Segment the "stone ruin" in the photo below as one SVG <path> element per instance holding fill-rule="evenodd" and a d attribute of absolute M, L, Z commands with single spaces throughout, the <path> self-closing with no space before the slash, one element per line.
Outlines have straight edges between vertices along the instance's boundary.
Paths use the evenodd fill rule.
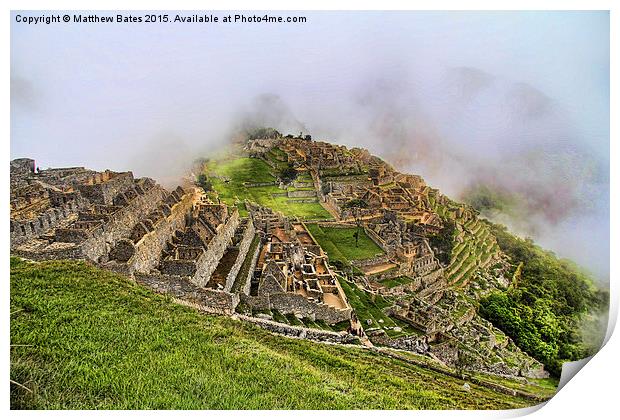
<path fill-rule="evenodd" d="M 237 208 L 211 202 L 201 190 L 190 183 L 168 191 L 149 178 L 135 178 L 131 172 L 95 171 L 80 167 L 39 170 L 32 159 L 11 160 L 11 253 L 31 260 L 82 259 L 130 276 L 139 283 L 208 311 L 230 315 L 241 305 L 246 312 L 277 311 L 282 314 L 323 321 L 331 325 L 347 321 L 360 337 L 364 333 L 325 254 L 302 222 L 249 202 L 245 203 L 250 217 L 241 217 Z M 319 199 L 342 226 L 356 226 L 360 221 L 365 232 L 385 254 L 352 263 L 366 274 L 358 279 L 365 290 L 398 298 L 388 314 L 414 327 L 420 334 L 390 339 L 381 329 L 371 332 L 374 343 L 431 355 L 449 365 L 454 365 L 456 356 L 463 348 L 475 356 L 476 369 L 500 374 L 542 377 L 547 374 L 540 364 L 520 351 L 509 338 L 480 317 L 449 289 L 442 265 L 435 256 L 427 238 L 443 229 L 443 221 L 432 209 L 431 198 L 448 206 L 447 198 L 426 186 L 419 176 L 401 174 L 363 149 L 348 149 L 326 143 L 294 138 L 252 140 L 246 147 L 249 155 L 260 158 L 277 146 L 295 168 L 310 172 Z M 391 276 L 408 276 L 412 282 L 387 290 L 376 282 Z M 448 218 L 473 221 L 476 215 L 470 208 L 450 208 Z M 364 200 L 367 208 L 353 209 L 345 206 L 350 200 Z"/>
<path fill-rule="evenodd" d="M 139 282 L 209 308 L 216 312 L 232 313 L 239 298 L 229 292 L 233 281 L 254 235 L 254 228 L 250 220 L 240 221 L 237 209 L 208 202 L 198 189 L 191 185 L 167 191 L 150 178 L 134 178 L 132 172 L 94 171 L 79 167 L 38 170 L 32 159 L 18 159 L 11 162 L 11 253 L 31 260 L 80 259 L 90 261 L 106 268 L 132 276 Z M 208 284 L 223 257 L 234 249 L 237 259 L 228 267 L 223 284 Z"/>
<path fill-rule="evenodd" d="M 281 215 L 249 204 L 251 217 L 241 218 L 237 208 L 211 202 L 201 190 L 190 184 L 168 191 L 149 178 L 134 178 L 132 172 L 94 171 L 83 168 L 62 168 L 38 170 L 33 159 L 18 159 L 11 162 L 11 253 L 32 260 L 81 259 L 93 262 L 105 268 L 131 276 L 138 282 L 162 293 L 167 293 L 212 312 L 232 314 L 242 298 L 254 308 L 278 310 L 282 313 L 323 320 L 330 324 L 351 320 L 351 309 L 342 290 L 321 249 L 311 238 L 301 223 L 292 223 Z M 260 245 L 249 255 L 250 247 L 256 236 Z M 241 271 L 246 259 L 249 266 L 247 273 Z M 252 293 L 252 282 L 256 283 L 256 293 Z"/>
<path fill-rule="evenodd" d="M 422 283 L 432 283 L 443 278 L 440 265 L 428 243 L 427 237 L 439 232 L 443 226 L 441 218 L 433 212 L 428 197 L 428 188 L 420 176 L 398 173 L 390 166 L 364 149 L 356 148 L 351 149 L 325 142 L 303 140 L 296 138 L 280 138 L 250 140 L 245 147 L 251 157 L 264 159 L 269 165 L 273 163 L 266 156 L 275 148 L 280 150 L 289 164 L 301 171 L 309 172 L 322 204 L 334 215 L 338 222 L 349 223 L 362 220 L 366 232 L 388 255 L 387 261 L 376 261 L 374 266 L 398 266 L 400 275 L 412 276 Z M 360 200 L 367 204 L 365 208 L 351 208 L 346 205 L 353 200 Z M 358 267 L 373 267 L 372 261 L 358 261 Z"/>
<path fill-rule="evenodd" d="M 388 310 L 390 315 L 407 323 L 421 334 L 392 339 L 381 330 L 371 330 L 373 342 L 433 356 L 453 366 L 458 351 L 470 352 L 477 361 L 476 369 L 494 373 L 512 375 L 545 376 L 546 373 L 540 364 L 522 352 L 502 333 L 477 315 L 474 306 L 468 301 L 454 298 L 452 285 L 475 264 L 482 271 L 476 275 L 484 277 L 489 266 L 501 260 L 501 256 L 491 252 L 494 242 L 490 239 L 485 259 L 445 266 L 439 261 L 428 240 L 442 231 L 445 220 L 456 221 L 456 243 L 462 243 L 465 235 L 474 236 L 476 232 L 463 227 L 476 220 L 476 211 L 467 206 L 457 205 L 437 190 L 427 186 L 421 177 L 400 173 L 379 158 L 372 156 L 367 150 L 333 145 L 328 143 L 287 138 L 249 141 L 246 147 L 251 156 L 263 159 L 269 164 L 274 147 L 282 151 L 288 163 L 299 170 L 307 171 L 311 175 L 319 200 L 337 221 L 318 224 L 334 227 L 348 227 L 361 226 L 367 235 L 383 250 L 384 254 L 362 260 L 350 261 L 364 274 L 353 276 L 353 280 L 366 292 L 397 299 L 398 304 Z M 270 264 L 268 288 L 287 282 Z M 384 287 L 380 281 L 404 275 L 411 280 L 395 287 Z M 485 355 L 496 361 L 492 364 L 486 363 L 475 348 L 477 342 L 487 343 Z M 470 300 L 472 292 L 467 281 L 463 281 L 464 293 Z M 434 210 L 438 204 L 447 209 L 441 216 Z M 465 268 L 457 276 L 460 264 Z M 361 201 L 363 206 L 349 205 Z M 288 225 L 284 230 L 291 231 Z"/>
<path fill-rule="evenodd" d="M 269 209 L 247 202 L 246 206 L 249 210 L 258 234 L 261 238 L 259 255 L 253 277 L 254 286 L 249 295 L 242 296 L 242 301 L 252 310 L 276 310 L 285 315 L 292 314 L 300 318 L 309 318 L 313 320 L 324 320 L 328 325 L 351 320 L 352 310 L 334 272 L 329 265 L 327 257 L 308 232 L 303 222 L 291 220 Z"/>

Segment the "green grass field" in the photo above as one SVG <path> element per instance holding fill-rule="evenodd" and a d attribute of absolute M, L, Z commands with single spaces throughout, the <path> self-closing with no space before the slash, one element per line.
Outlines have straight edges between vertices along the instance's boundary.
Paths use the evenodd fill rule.
<path fill-rule="evenodd" d="M 389 288 L 390 288 L 402 285 L 407 284 L 413 281 L 411 278 L 405 276 L 402 276 L 398 277 L 388 279 L 382 280 L 381 279 L 380 283 Z"/>
<path fill-rule="evenodd" d="M 468 393 L 461 389 L 464 381 L 360 348 L 329 345 L 272 335 L 256 327 L 225 317 L 208 316 L 155 294 L 125 278 L 76 261 L 30 263 L 11 258 L 10 378 L 32 390 L 32 393 L 12 384 L 10 398 L 12 409 L 363 409 L 496 409 L 529 406 L 534 402 L 473 385 Z"/>
<path fill-rule="evenodd" d="M 367 293 L 358 287 L 353 282 L 349 282 L 340 276 L 339 281 L 347 297 L 347 299 L 365 328 L 382 328 L 391 337 L 398 337 L 408 335 L 416 335 L 420 333 L 408 324 L 397 319 L 390 317 L 382 310 L 394 304 L 385 298 L 379 295 L 374 295 Z M 394 327 L 400 327 L 402 331 L 398 332 L 393 330 Z M 370 324 L 367 323 L 370 319 Z"/>
<path fill-rule="evenodd" d="M 358 242 L 358 246 L 356 246 L 354 235 L 357 230 L 355 227 L 349 228 L 335 228 L 320 226 L 317 224 L 307 224 L 308 230 L 331 259 L 347 262 L 351 260 L 355 260 L 371 258 L 379 254 L 383 254 L 383 251 L 361 228 Z"/>
<path fill-rule="evenodd" d="M 279 211 L 288 216 L 296 216 L 303 219 L 314 220 L 330 219 L 331 215 L 317 202 L 305 203 L 290 199 L 288 197 L 274 195 L 287 192 L 274 185 L 249 187 L 243 183 L 254 183 L 275 182 L 276 178 L 271 174 L 272 168 L 261 159 L 251 158 L 236 158 L 219 161 L 213 161 L 208 164 L 207 172 L 229 178 L 228 182 L 215 178 L 211 179 L 213 187 L 218 193 L 221 200 L 227 204 L 234 205 L 238 201 L 248 199 L 261 205 L 269 207 L 274 210 Z M 242 206 L 239 211 L 242 216 L 248 215 L 246 211 Z"/>

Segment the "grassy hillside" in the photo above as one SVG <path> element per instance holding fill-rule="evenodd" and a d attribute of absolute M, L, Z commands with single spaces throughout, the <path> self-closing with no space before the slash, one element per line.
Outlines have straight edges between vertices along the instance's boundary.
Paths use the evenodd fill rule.
<path fill-rule="evenodd" d="M 33 392 L 11 385 L 11 408 L 42 409 L 153 409 L 157 408 L 176 409 L 286 409 L 407 408 L 411 409 L 506 408 L 528 406 L 532 402 L 473 385 L 468 393 L 462 389 L 463 381 L 359 348 L 335 346 L 275 336 L 250 325 L 224 317 L 208 316 L 159 296 L 121 277 L 79 262 L 59 262 L 31 263 L 11 258 L 11 379 L 29 388 Z"/>

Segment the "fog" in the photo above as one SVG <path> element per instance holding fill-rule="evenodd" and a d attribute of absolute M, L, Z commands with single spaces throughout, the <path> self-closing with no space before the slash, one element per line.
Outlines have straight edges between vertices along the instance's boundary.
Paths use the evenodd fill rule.
<path fill-rule="evenodd" d="M 609 15 L 605 12 L 527 12 L 293 13 L 308 17 L 305 24 L 70 24 L 28 25 L 15 22 L 15 15 L 41 15 L 36 12 L 13 12 L 11 28 L 11 158 L 34 157 L 39 167 L 81 165 L 97 169 L 132 170 L 139 176 L 152 176 L 167 186 L 175 183 L 197 157 L 207 156 L 226 143 L 238 127 L 267 124 L 285 133 L 310 133 L 315 138 L 366 148 L 394 164 L 397 169 L 422 175 L 430 185 L 458 200 L 476 185 L 487 185 L 518 198 L 510 212 L 495 212 L 489 216 L 561 255 L 573 259 L 607 283 L 609 273 Z"/>

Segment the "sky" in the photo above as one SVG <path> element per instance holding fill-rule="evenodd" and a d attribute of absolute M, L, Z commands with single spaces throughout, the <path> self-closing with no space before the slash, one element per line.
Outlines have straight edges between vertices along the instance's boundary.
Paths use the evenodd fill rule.
<path fill-rule="evenodd" d="M 26 24 L 16 22 L 16 15 L 36 16 L 63 12 L 11 12 L 11 158 L 33 157 L 40 167 L 83 166 L 95 169 L 132 170 L 139 176 L 151 176 L 170 187 L 196 157 L 207 156 L 228 141 L 234 129 L 247 124 L 271 125 L 284 133 L 310 133 L 314 138 L 367 148 L 403 171 L 422 175 L 428 183 L 457 200 L 476 185 L 487 185 L 515 195 L 523 202 L 516 213 L 492 215 L 517 233 L 533 237 L 541 245 L 584 266 L 605 282 L 609 276 L 609 14 L 605 12 L 294 12 L 307 18 L 307 23 L 193 24 Z M 222 19 L 228 12 L 213 12 Z"/>

